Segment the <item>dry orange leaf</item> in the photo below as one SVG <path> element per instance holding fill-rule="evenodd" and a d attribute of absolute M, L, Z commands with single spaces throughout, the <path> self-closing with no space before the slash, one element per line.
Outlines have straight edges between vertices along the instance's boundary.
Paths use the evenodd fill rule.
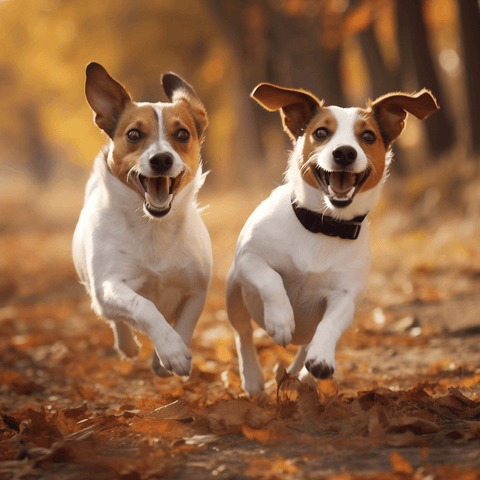
<path fill-rule="evenodd" d="M 413 474 L 414 470 L 410 462 L 403 457 L 399 452 L 393 451 L 390 456 L 390 460 L 393 468 L 395 472 L 405 474 Z"/>

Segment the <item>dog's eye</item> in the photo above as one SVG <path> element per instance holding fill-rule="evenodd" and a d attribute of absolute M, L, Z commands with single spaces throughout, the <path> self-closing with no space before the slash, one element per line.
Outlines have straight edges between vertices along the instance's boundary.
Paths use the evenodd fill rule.
<path fill-rule="evenodd" d="M 131 143 L 135 143 L 139 142 L 142 138 L 143 135 L 142 134 L 138 129 L 131 129 L 133 130 L 129 130 L 126 135 L 127 141 L 129 141 Z"/>
<path fill-rule="evenodd" d="M 175 134 L 176 139 L 182 143 L 187 143 L 190 137 L 190 133 L 187 130 L 183 129 L 179 129 Z"/>
<path fill-rule="evenodd" d="M 377 137 L 376 136 L 373 131 L 368 130 L 364 132 L 361 137 L 364 142 L 368 144 L 372 144 L 375 143 Z"/>
<path fill-rule="evenodd" d="M 330 134 L 329 130 L 327 128 L 323 127 L 316 129 L 313 133 L 313 137 L 317 140 L 321 141 L 326 139 Z"/>

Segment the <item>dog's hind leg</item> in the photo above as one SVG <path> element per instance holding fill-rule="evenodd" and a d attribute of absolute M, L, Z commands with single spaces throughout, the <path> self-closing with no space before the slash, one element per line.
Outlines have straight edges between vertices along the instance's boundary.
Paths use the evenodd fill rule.
<path fill-rule="evenodd" d="M 132 358 L 138 356 L 141 347 L 136 338 L 129 325 L 122 321 L 112 321 L 111 324 L 114 333 L 115 343 L 115 347 L 127 357 Z"/>
<path fill-rule="evenodd" d="M 313 388 L 316 388 L 317 382 L 315 378 L 308 372 L 304 365 L 307 353 L 307 346 L 305 345 L 300 347 L 296 355 L 294 360 L 287 370 L 287 373 L 298 378 L 302 383 L 309 385 Z"/>
<path fill-rule="evenodd" d="M 264 385 L 265 381 L 256 353 L 256 349 L 253 340 L 253 330 L 249 313 L 244 304 L 240 286 L 227 277 L 226 296 L 227 311 L 230 323 L 234 329 L 236 345 L 239 358 L 240 375 L 242 382 L 242 388 L 252 397 L 264 390 Z"/>
<path fill-rule="evenodd" d="M 307 350 L 305 345 L 300 347 L 296 355 L 294 360 L 291 365 L 287 368 L 287 372 L 288 374 L 293 376 L 297 376 L 304 366 L 305 360 L 307 354 Z"/>

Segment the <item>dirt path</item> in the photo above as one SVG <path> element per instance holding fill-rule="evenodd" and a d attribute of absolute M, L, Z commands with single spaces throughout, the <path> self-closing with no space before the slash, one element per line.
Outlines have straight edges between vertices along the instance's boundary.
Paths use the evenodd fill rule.
<path fill-rule="evenodd" d="M 250 401 L 240 390 L 235 348 L 224 310 L 223 282 L 233 255 L 236 237 L 248 213 L 259 200 L 252 197 L 240 204 L 234 194 L 214 199 L 206 219 L 214 243 L 215 271 L 207 303 L 192 345 L 194 368 L 190 379 L 157 379 L 149 369 L 150 345 L 144 336 L 140 358 L 132 362 L 120 359 L 112 347 L 113 337 L 108 325 L 94 317 L 71 264 L 70 243 L 75 217 L 66 215 L 66 223 L 36 215 L 30 203 L 13 206 L 23 214 L 4 217 L 0 224 L 1 275 L 0 293 L 0 479 L 99 479 L 118 478 L 129 480 L 158 478 L 287 479 L 322 478 L 474 479 L 480 472 L 480 343 L 478 313 L 480 286 L 480 249 L 477 228 L 459 238 L 459 227 L 453 219 L 448 230 L 456 234 L 439 236 L 437 230 L 410 230 L 398 235 L 387 235 L 386 219 L 380 215 L 373 221 L 373 262 L 370 286 L 352 327 L 338 345 L 336 376 L 313 389 L 284 374 L 281 367 L 292 361 L 296 348 L 279 348 L 261 330 L 255 335 L 260 357 L 269 384 L 266 393 Z"/>

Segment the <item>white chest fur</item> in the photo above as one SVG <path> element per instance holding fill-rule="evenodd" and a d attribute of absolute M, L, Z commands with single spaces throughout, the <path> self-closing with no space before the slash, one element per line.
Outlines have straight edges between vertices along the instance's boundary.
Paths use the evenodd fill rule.
<path fill-rule="evenodd" d="M 75 231 L 73 243 L 74 262 L 81 280 L 92 299 L 92 307 L 99 316 L 115 321 L 117 347 L 129 356 L 136 354 L 138 349 L 122 322 L 128 322 L 134 327 L 145 331 L 151 338 L 157 351 L 163 351 L 163 358 L 172 358 L 166 369 L 182 375 L 189 373 L 191 355 L 186 346 L 190 341 L 193 330 L 203 307 L 211 273 L 212 257 L 210 239 L 195 202 L 195 195 L 202 180 L 201 168 L 197 173 L 197 177 L 178 195 L 170 213 L 164 218 L 157 220 L 147 219 L 142 213 L 142 202 L 138 195 L 108 172 L 104 160 L 100 155 L 95 162 L 94 170 L 87 186 L 85 204 Z M 167 374 L 157 366 L 156 371 L 160 374 Z M 183 360 L 178 365 L 174 363 L 179 357 Z M 176 353 L 169 354 L 172 345 Z M 175 324 L 175 331 L 168 325 Z"/>
<path fill-rule="evenodd" d="M 341 292 L 354 297 L 356 302 L 363 294 L 367 282 L 370 260 L 368 225 L 364 222 L 359 238 L 355 240 L 343 240 L 309 232 L 301 226 L 293 211 L 291 204 L 291 185 L 285 185 L 276 189 L 266 201 L 262 203 L 252 215 L 242 231 L 238 240 L 235 264 L 238 282 L 241 284 L 247 307 L 251 316 L 263 329 L 265 326 L 263 302 L 259 300 L 262 294 L 249 280 L 254 271 L 261 275 L 255 268 L 255 259 L 262 258 L 268 266 L 280 276 L 287 296 L 294 313 L 295 325 L 291 342 L 295 344 L 306 344 L 311 340 L 316 329 L 323 316 L 328 298 Z"/>

